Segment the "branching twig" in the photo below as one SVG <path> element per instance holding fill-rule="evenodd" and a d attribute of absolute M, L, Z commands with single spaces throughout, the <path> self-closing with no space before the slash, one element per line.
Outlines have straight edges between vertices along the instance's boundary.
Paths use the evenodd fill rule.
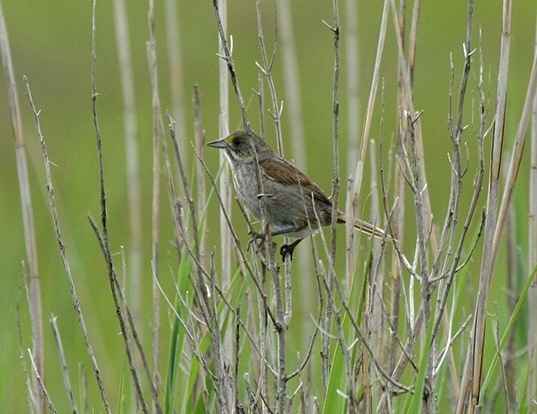
<path fill-rule="evenodd" d="M 224 51 L 224 55 L 219 57 L 227 63 L 231 79 L 238 101 L 239 107 L 240 107 L 243 119 L 243 127 L 248 130 L 251 129 L 248 119 L 246 111 L 243 97 L 241 93 L 236 73 L 235 66 L 227 40 L 220 16 L 219 4 L 219 0 L 212 0 L 213 8 L 221 43 Z"/>

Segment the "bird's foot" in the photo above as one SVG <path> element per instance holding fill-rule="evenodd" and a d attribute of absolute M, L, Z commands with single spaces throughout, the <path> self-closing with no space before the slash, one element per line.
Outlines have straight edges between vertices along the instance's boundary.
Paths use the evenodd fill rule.
<path fill-rule="evenodd" d="M 294 243 L 288 244 L 283 244 L 280 248 L 280 253 L 282 257 L 282 260 L 285 262 L 286 257 L 288 254 L 291 260 L 293 259 L 293 254 L 294 250 L 298 244 L 302 241 L 302 239 L 298 239 L 293 242 Z"/>

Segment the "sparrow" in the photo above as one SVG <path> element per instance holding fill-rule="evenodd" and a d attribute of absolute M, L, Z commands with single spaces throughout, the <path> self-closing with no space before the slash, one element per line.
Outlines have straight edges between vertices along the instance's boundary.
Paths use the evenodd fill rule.
<path fill-rule="evenodd" d="M 280 251 L 283 260 L 288 253 L 292 257 L 295 247 L 304 239 L 322 227 L 331 225 L 331 221 L 333 206 L 328 196 L 309 178 L 291 163 L 276 154 L 267 144 L 263 138 L 248 130 L 239 130 L 224 138 L 209 142 L 207 146 L 223 150 L 231 167 L 234 185 L 239 199 L 249 214 L 261 221 L 263 201 L 266 207 L 266 216 L 271 236 L 282 235 L 296 239 L 293 243 L 281 245 Z M 384 231 L 363 220 L 355 219 L 353 226 L 363 233 L 377 237 L 385 237 Z M 337 223 L 347 222 L 344 213 L 337 210 Z"/>

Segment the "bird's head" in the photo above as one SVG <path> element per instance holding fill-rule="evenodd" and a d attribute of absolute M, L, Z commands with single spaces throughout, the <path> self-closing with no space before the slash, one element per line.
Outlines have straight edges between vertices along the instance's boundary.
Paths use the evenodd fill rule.
<path fill-rule="evenodd" d="M 261 157 L 271 151 L 270 149 L 263 139 L 250 131 L 243 130 L 239 130 L 222 139 L 209 142 L 207 146 L 225 150 L 226 154 L 232 163 L 234 161 L 249 163 L 254 162 L 254 150 L 258 157 Z"/>

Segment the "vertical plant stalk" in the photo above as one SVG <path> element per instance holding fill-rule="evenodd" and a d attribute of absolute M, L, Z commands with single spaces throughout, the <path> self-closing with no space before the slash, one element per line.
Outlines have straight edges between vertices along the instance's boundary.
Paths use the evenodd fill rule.
<path fill-rule="evenodd" d="M 50 163 L 44 137 L 41 131 L 39 116 L 39 112 L 35 107 L 27 78 L 24 77 L 26 92 L 34 117 L 36 132 L 41 143 L 43 158 L 45 169 L 46 185 L 52 218 L 60 255 L 66 276 L 72 301 L 82 333 L 84 342 L 97 383 L 106 414 L 110 414 L 111 410 L 93 348 L 90 342 L 88 332 L 81 308 L 79 299 L 76 290 L 69 262 L 67 258 L 65 245 L 63 239 L 57 211 L 50 167 Z"/>
<path fill-rule="evenodd" d="M 129 273 L 127 291 L 135 323 L 140 321 L 140 305 L 142 288 L 141 284 L 142 270 L 142 204 L 139 153 L 139 144 L 135 101 L 135 93 L 128 23 L 125 0 L 114 0 L 114 15 L 120 74 L 124 112 L 123 111 L 127 173 L 127 206 L 129 222 L 130 242 L 130 248 L 128 252 Z"/>
<path fill-rule="evenodd" d="M 272 117 L 276 131 L 276 137 L 278 153 L 282 158 L 284 156 L 281 117 L 283 109 L 283 102 L 279 104 L 274 80 L 272 74 L 272 70 L 274 63 L 276 44 L 277 46 L 277 29 L 273 54 L 269 60 L 263 30 L 261 0 L 256 0 L 256 7 L 258 38 L 262 58 L 262 64 L 256 63 L 262 72 L 266 79 L 268 84 L 272 107 L 269 111 Z M 292 314 L 291 277 L 291 258 L 287 255 L 285 262 L 284 284 L 285 288 L 282 290 L 278 280 L 274 278 L 275 284 L 275 293 L 277 302 L 284 299 L 278 295 L 285 295 L 285 310 L 283 314 L 283 319 L 279 321 L 281 327 L 279 333 L 279 346 L 285 345 L 285 334 L 289 325 Z M 286 407 L 286 390 L 282 393 L 281 405 Z M 267 232 L 263 226 L 263 232 L 268 233 L 268 222 L 264 222 L 267 224 Z M 279 374 L 282 378 L 286 375 L 283 372 Z M 284 19 L 291 20 L 287 14 Z M 285 354 L 285 347 L 280 351 Z M 289 10 L 284 10 L 284 13 L 290 13 Z M 267 255 L 266 257 L 271 261 L 273 260 Z M 266 253 L 271 253 L 267 248 Z M 286 237 L 284 243 L 288 243 Z M 265 243 L 271 243 L 268 239 Z M 279 360 L 284 362 L 286 358 Z M 258 193 L 263 194 L 263 190 Z M 273 277 L 275 273 L 271 271 Z M 284 391 L 284 386 L 280 388 Z M 282 367 L 286 368 L 284 364 Z"/>
<path fill-rule="evenodd" d="M 344 359 L 346 379 L 346 393 L 348 400 L 348 407 L 349 413 L 357 413 L 359 401 L 356 397 L 356 382 L 354 368 L 354 362 L 351 357 L 351 353 L 346 341 L 342 317 L 337 310 L 334 294 L 337 292 L 344 304 L 347 299 L 346 294 L 341 290 L 335 269 L 336 253 L 336 235 L 338 208 L 338 199 L 340 187 L 339 138 L 339 91 L 340 69 L 340 39 L 341 29 L 339 17 L 339 0 L 333 0 L 333 22 L 331 26 L 325 23 L 331 30 L 333 34 L 334 60 L 334 71 L 332 105 L 333 119 L 333 181 L 332 194 L 333 200 L 331 222 L 331 246 L 328 259 L 329 265 L 329 279 L 325 286 L 328 300 L 337 329 L 337 339 Z M 369 378 L 368 365 L 370 360 L 362 361 L 364 368 L 366 394 L 369 390 L 368 384 Z M 365 406 L 366 412 L 371 409 L 370 395 L 366 395 Z"/>
<path fill-rule="evenodd" d="M 390 341 L 389 329 L 387 329 L 387 322 L 383 314 L 383 301 L 387 291 L 385 287 L 387 285 L 386 274 L 386 257 L 382 254 L 385 253 L 380 239 L 374 238 L 372 240 L 371 262 L 369 274 L 370 275 L 367 290 L 370 291 L 371 305 L 369 311 L 364 313 L 364 323 L 365 331 L 370 334 L 369 340 L 372 348 L 377 350 L 377 359 L 384 364 L 386 345 Z M 378 190 L 378 159 L 376 143 L 373 139 L 370 143 L 370 148 L 371 182 L 370 186 L 371 192 L 371 211 L 370 222 L 374 224 L 380 212 Z M 362 362 L 364 370 L 364 393 L 369 392 L 369 412 L 373 412 L 373 386 L 374 376 L 370 369 L 369 363 L 370 357 L 365 346 L 362 349 Z M 365 325 L 365 315 L 369 316 L 368 317 L 369 326 Z M 370 389 L 365 389 L 366 384 Z M 366 373 L 368 374 L 366 382 Z"/>
<path fill-rule="evenodd" d="M 101 230 L 91 214 L 87 215 L 105 259 L 113 302 L 120 327 L 136 399 L 144 413 L 148 413 L 149 409 L 142 391 L 138 370 L 135 363 L 131 339 L 133 340 L 141 360 L 145 376 L 148 381 L 154 408 L 157 413 L 162 412 L 158 398 L 158 391 L 154 385 L 141 343 L 140 338 L 138 334 L 122 288 L 119 283 L 113 262 L 109 240 L 108 223 L 107 200 L 104 169 L 104 160 L 102 148 L 103 141 L 101 135 L 97 111 L 97 100 L 98 96 L 96 82 L 97 71 L 96 34 L 96 0 L 93 0 L 92 17 L 92 57 L 91 80 L 91 92 L 93 121 L 95 133 L 98 162 L 99 185 L 100 191 L 100 211 Z"/>
<path fill-rule="evenodd" d="M 393 189 L 393 196 L 397 203 L 397 208 L 394 208 L 390 226 L 399 241 L 398 248 L 402 252 L 404 244 L 406 187 L 405 174 L 403 169 L 399 166 L 397 162 L 393 162 L 393 169 L 394 178 Z M 397 332 L 401 315 L 405 311 L 401 307 L 401 293 L 405 294 L 404 283 L 402 277 L 402 270 L 399 256 L 395 251 L 392 256 L 391 268 L 390 272 L 392 276 L 389 316 L 394 331 Z M 392 334 L 386 344 L 385 361 L 390 373 L 396 368 L 396 355 L 398 351 L 399 343 L 398 335 Z M 404 160 L 406 156 L 405 151 L 407 134 L 404 130 L 404 123 L 399 115 L 397 118 L 396 149 L 395 160 Z M 403 40 L 406 39 L 406 1 L 401 1 L 399 7 L 400 35 Z M 401 108 L 404 95 L 404 83 L 402 80 L 401 68 L 399 66 L 398 73 L 397 106 Z M 383 184 L 384 204 L 388 205 L 387 195 L 385 186 Z M 409 70 L 413 73 L 413 61 L 409 60 Z M 383 393 L 383 398 L 393 399 L 387 393 Z M 411 40 L 415 41 L 416 37 L 411 35 Z M 410 45 L 411 50 L 414 47 Z M 417 29 L 417 22 L 415 26 Z"/>
<path fill-rule="evenodd" d="M 218 68 L 219 70 L 219 137 L 226 137 L 229 133 L 229 91 L 228 62 L 224 59 L 220 59 Z M 229 287 L 231 279 L 231 262 L 232 256 L 230 248 L 231 244 L 231 237 L 229 227 L 226 222 L 223 212 L 220 212 L 220 237 L 221 259 L 221 269 L 222 287 L 225 291 Z M 226 211 L 231 215 L 232 209 L 232 199 L 230 169 L 223 152 L 219 152 L 220 165 L 224 165 L 220 178 L 220 193 L 222 197 Z M 218 1 L 217 12 L 218 20 L 222 29 L 222 34 L 219 40 L 218 44 L 219 56 L 226 56 L 227 45 L 225 42 L 227 35 L 227 0 L 214 0 Z M 226 335 L 226 344 L 231 345 L 231 339 L 230 335 Z"/>
<path fill-rule="evenodd" d="M 298 64 L 293 32 L 293 23 L 290 0 L 277 0 L 276 5 L 279 18 L 281 38 L 281 50 L 284 74 L 283 78 L 284 82 L 285 92 L 287 99 L 292 138 L 291 143 L 293 151 L 293 156 L 297 163 L 302 169 L 307 170 L 307 163 L 301 100 L 300 81 Z"/>
<path fill-rule="evenodd" d="M 452 101 L 454 85 L 454 72 L 453 63 L 451 58 L 451 76 L 449 98 L 448 128 L 453 147 L 450 155 L 451 177 L 448 210 L 441 233 L 439 247 L 435 253 L 432 269 L 432 278 L 440 277 L 444 274 L 449 274 L 447 278 L 442 279 L 439 284 L 435 310 L 435 325 L 432 336 L 433 341 L 429 364 L 436 370 L 438 362 L 438 347 L 439 343 L 438 328 L 441 320 L 443 322 L 446 338 L 450 337 L 451 330 L 447 315 L 444 311 L 461 256 L 468 230 L 476 209 L 475 206 L 481 192 L 484 173 L 484 159 L 482 155 L 482 144 L 485 133 L 485 110 L 480 111 L 479 124 L 480 128 L 477 134 L 477 139 L 479 159 L 479 167 L 474 182 L 474 195 L 463 226 L 463 231 L 460 239 L 456 240 L 456 225 L 460 222 L 461 208 L 461 197 L 463 190 L 463 178 L 465 174 L 461 154 L 461 139 L 465 129 L 464 124 L 464 113 L 468 83 L 474 51 L 472 47 L 474 18 L 474 0 L 468 0 L 466 39 L 463 48 L 464 63 L 455 115 L 453 114 Z M 457 370 L 452 347 L 448 351 L 449 365 L 454 395 L 458 395 L 460 391 L 459 377 Z M 482 94 L 482 66 L 479 66 L 479 76 L 476 84 L 479 94 L 479 108 L 483 109 L 485 104 Z"/>
<path fill-rule="evenodd" d="M 358 38 L 358 13 L 357 0 L 347 0 L 345 12 L 346 23 L 344 27 L 345 48 L 346 60 L 347 92 L 348 145 L 347 156 L 347 171 L 350 172 L 356 164 L 358 159 L 359 135 L 360 135 L 359 129 L 360 103 L 359 99 L 360 85 L 359 49 Z"/>
<path fill-rule="evenodd" d="M 217 310 L 215 273 L 214 262 L 211 260 L 209 273 L 201 264 L 200 247 L 198 233 L 194 230 L 192 237 L 194 242 L 192 248 L 187 245 L 190 256 L 193 260 L 194 264 L 195 278 L 191 279 L 196 300 L 211 341 L 211 351 L 216 371 L 215 378 L 217 378 L 215 389 L 221 413 L 232 412 L 234 391 L 229 372 L 231 365 L 228 358 L 231 348 L 225 348 L 227 334 L 222 339 L 220 316 Z M 168 124 L 181 179 L 185 192 L 185 196 L 192 219 L 192 227 L 197 230 L 199 226 L 195 203 L 191 194 L 175 130 L 175 123 L 168 113 Z M 181 228 L 183 238 L 187 241 L 186 229 Z M 197 159 L 203 164 L 202 158 Z"/>
<path fill-rule="evenodd" d="M 238 85 L 238 81 L 234 74 L 234 65 L 231 57 L 232 51 L 228 48 L 226 40 L 227 36 L 227 0 L 216 0 L 212 3 L 217 4 L 215 12 L 220 34 L 218 45 L 219 56 L 225 56 L 225 59 L 219 59 L 219 137 L 229 136 L 229 86 L 228 69 L 232 78 L 242 111 L 244 127 L 249 129 L 246 113 Z M 220 193 L 225 207 L 220 211 L 220 240 L 221 262 L 220 273 L 222 290 L 226 292 L 231 284 L 232 235 L 225 216 L 224 209 L 230 217 L 232 213 L 232 191 L 230 167 L 224 153 L 220 150 L 219 155 L 220 165 L 224 165 L 220 178 Z M 232 342 L 231 330 L 227 330 L 224 335 L 224 341 L 221 358 L 223 364 L 227 359 L 226 352 L 231 352 Z M 225 385 L 222 392 L 226 395 L 223 408 L 228 409 L 232 406 L 231 392 L 228 396 L 229 388 Z"/>
<path fill-rule="evenodd" d="M 282 132 L 281 123 L 281 116 L 283 103 L 280 104 L 277 96 L 275 84 L 272 75 L 272 69 L 274 62 L 274 55 L 269 59 L 264 38 L 262 19 L 262 9 L 260 0 L 256 0 L 256 6 L 257 24 L 259 45 L 262 57 L 262 64 L 256 63 L 266 78 L 268 84 L 272 107 L 269 111 L 273 119 L 276 132 L 277 151 L 279 156 L 284 157 Z"/>
<path fill-rule="evenodd" d="M 20 298 L 23 285 L 25 279 L 21 278 L 21 282 L 19 284 L 16 309 L 16 322 L 19 346 L 19 357 L 23 373 L 27 396 L 28 411 L 33 413 L 37 412 L 36 408 L 35 393 L 33 388 L 32 379 L 25 354 L 28 350 L 24 344 L 22 330 L 22 326 L 20 318 L 21 314 L 20 307 Z M 27 301 L 29 301 L 28 294 L 28 288 L 27 284 L 24 284 Z M 26 268 L 23 267 L 23 278 L 25 275 Z"/>
<path fill-rule="evenodd" d="M 284 289 L 282 289 L 281 279 L 279 273 L 279 267 L 275 261 L 275 246 L 272 242 L 269 227 L 266 197 L 260 196 L 259 203 L 261 214 L 261 227 L 265 237 L 264 248 L 261 254 L 267 262 L 262 266 L 269 271 L 272 281 L 276 311 L 276 319 L 274 326 L 277 338 L 276 356 L 277 360 L 275 373 L 276 381 L 275 385 L 276 389 L 276 412 L 284 414 L 290 412 L 290 405 L 291 401 L 287 394 L 288 369 L 287 364 L 287 333 L 290 321 L 291 291 L 289 266 L 286 265 L 286 271 Z M 253 163 L 255 168 L 255 176 L 258 194 L 266 194 L 263 186 L 262 173 L 260 169 L 255 146 L 252 146 L 254 157 Z M 262 348 L 266 345 L 261 344 Z M 284 305 L 284 296 L 286 300 Z"/>
<path fill-rule="evenodd" d="M 415 0 L 414 3 L 410 32 L 410 35 L 408 51 L 408 65 L 409 75 L 411 86 L 413 86 L 414 75 L 415 67 L 417 52 L 417 39 L 419 18 L 421 1 L 419 0 Z M 403 32 L 400 33 L 403 34 Z"/>
<path fill-rule="evenodd" d="M 394 176 L 394 199 L 397 200 L 397 207 L 393 212 L 393 217 L 391 221 L 392 233 L 395 234 L 399 241 L 398 247 L 401 251 L 404 246 L 405 212 L 406 186 L 405 175 L 403 169 L 399 167 L 398 162 L 393 162 Z M 398 255 L 394 252 L 392 256 L 391 270 L 392 282 L 389 316 L 396 332 L 398 327 L 401 314 L 401 292 L 404 292 L 404 285 L 402 277 L 402 269 Z M 396 366 L 396 356 L 398 348 L 398 335 L 392 334 L 389 339 L 389 343 L 386 344 L 386 363 L 390 373 Z M 396 160 L 403 160 L 405 156 L 406 134 L 403 130 L 404 124 L 398 116 L 396 139 Z M 406 21 L 406 1 L 400 3 L 400 25 L 401 37 L 405 39 Z M 397 103 L 398 107 L 402 105 L 403 95 L 403 82 L 399 79 L 397 94 Z M 386 191 L 384 188 L 384 204 L 387 205 Z M 400 79 L 402 75 L 400 68 L 398 68 L 398 75 Z M 393 397 L 384 394 L 388 399 Z"/>
<path fill-rule="evenodd" d="M 507 297 L 506 304 L 508 315 L 514 315 L 516 310 L 518 291 L 519 293 L 518 283 L 520 264 L 520 258 L 517 240 L 519 233 L 517 228 L 516 211 L 515 207 L 511 202 L 505 222 L 506 232 L 506 291 L 510 293 Z M 500 335 L 496 335 L 498 343 L 496 344 L 499 362 L 501 367 L 503 390 L 507 412 L 517 412 L 516 394 L 517 390 L 516 359 L 517 333 L 517 321 L 515 321 L 515 325 L 509 332 L 505 348 L 501 349 Z M 502 174 L 505 185 L 506 173 L 506 169 Z M 499 321 L 496 321 L 496 330 L 498 330 Z"/>
<path fill-rule="evenodd" d="M 493 266 L 494 266 L 498 253 L 505 221 L 507 216 L 519 170 L 525 145 L 525 141 L 531 117 L 533 101 L 537 93 L 537 53 L 535 53 L 528 87 L 525 102 L 515 136 L 515 141 L 513 145 L 511 161 L 509 165 L 505 186 L 501 199 L 501 203 L 498 215 L 498 224 L 495 231 L 493 243 Z"/>
<path fill-rule="evenodd" d="M 490 170 L 487 205 L 487 210 L 479 287 L 474 318 L 473 331 L 469 353 L 472 357 L 469 366 L 470 371 L 469 381 L 472 385 L 471 396 L 469 403 L 469 412 L 474 413 L 480 403 L 481 381 L 487 312 L 488 295 L 493 272 L 493 240 L 497 222 L 497 210 L 500 180 L 502 151 L 503 146 L 509 58 L 511 23 L 511 0 L 504 0 L 503 5 L 502 31 L 496 105 L 496 110 L 494 119 L 495 125 L 494 129 L 490 165 Z"/>
<path fill-rule="evenodd" d="M 40 390 L 43 394 L 44 400 L 47 406 L 53 414 L 58 414 L 58 411 L 53 403 L 45 385 L 44 380 L 38 372 L 37 369 L 35 358 L 32 353 L 30 349 L 27 349 L 29 358 L 35 378 L 35 379 Z"/>
<path fill-rule="evenodd" d="M 153 388 L 159 391 L 161 382 L 159 372 L 160 358 L 159 354 L 160 346 L 160 294 L 157 282 L 159 278 L 159 256 L 160 234 L 159 230 L 160 222 L 160 175 L 161 147 L 164 141 L 164 131 L 158 86 L 158 73 L 156 51 L 156 43 L 154 13 L 154 0 L 149 0 L 148 20 L 150 39 L 146 46 L 152 94 L 153 122 L 153 161 L 152 170 L 153 174 L 152 189 L 152 206 L 151 210 L 152 224 L 152 260 L 151 260 L 153 280 L 152 288 L 153 294 L 153 313 L 152 336 L 153 360 Z"/>
<path fill-rule="evenodd" d="M 269 338 L 268 331 L 269 327 L 267 317 L 266 292 L 256 288 L 256 292 L 258 307 L 259 331 L 258 335 L 259 341 L 260 355 L 255 363 L 259 364 L 259 372 L 257 381 L 258 385 L 258 389 L 257 393 L 262 401 L 263 400 L 262 404 L 267 405 L 266 400 L 269 396 L 269 379 L 268 375 L 269 369 L 268 365 L 266 361 L 267 352 L 269 348 Z M 258 90 L 257 92 L 259 104 L 259 111 L 260 121 L 259 119 L 261 137 L 265 137 L 265 101 L 263 77 L 261 74 L 258 74 Z M 265 210 L 264 206 L 261 213 L 265 215 Z M 261 411 L 264 412 L 267 410 L 264 406 Z M 262 282 L 258 285 L 262 287 Z M 266 201 L 263 205 L 266 206 Z M 262 276 L 258 273 L 257 275 Z"/>
<path fill-rule="evenodd" d="M 224 11 L 221 18 L 220 8 L 226 9 L 226 4 L 225 0 L 212 0 L 213 8 L 217 25 L 222 53 L 218 55 L 226 64 L 242 115 L 244 129 L 249 130 L 251 129 L 248 119 L 243 97 L 240 88 L 231 51 L 227 41 L 227 36 L 222 17 L 226 20 L 226 12 Z"/>
<path fill-rule="evenodd" d="M 534 269 L 537 265 L 537 96 L 534 96 L 532 111 L 531 144 L 529 188 L 529 232 L 528 236 L 529 246 L 529 258 L 528 269 Z M 529 368 L 529 378 L 527 392 L 527 401 L 526 403 L 528 407 L 535 407 L 533 400 L 537 393 L 537 334 L 537 314 L 534 309 L 537 309 L 537 279 L 533 278 L 528 296 L 528 330 L 527 334 L 528 342 Z M 536 35 L 534 53 L 537 54 L 537 30 Z"/>
<path fill-rule="evenodd" d="M 182 149 L 186 149 L 186 124 L 183 97 L 185 93 L 183 82 L 183 65 L 181 52 L 182 48 L 181 38 L 179 29 L 179 19 L 177 7 L 178 0 L 164 0 L 165 14 L 165 24 L 167 36 L 167 48 L 170 83 L 170 91 L 172 106 L 172 114 L 176 122 L 177 134 L 177 138 Z"/>
<path fill-rule="evenodd" d="M 33 386 L 35 395 L 36 407 L 37 412 L 41 413 L 45 412 L 45 397 L 37 381 L 37 377 L 44 379 L 44 366 L 45 362 L 44 351 L 43 326 L 41 295 L 34 217 L 31 196 L 27 162 L 18 94 L 16 88 L 16 82 L 7 30 L 2 8 L 0 3 L 0 52 L 7 83 L 8 97 L 13 135 L 14 139 L 17 171 L 22 212 L 29 281 L 29 309 L 31 318 L 33 363 L 35 363 L 35 373 Z"/>
<path fill-rule="evenodd" d="M 350 247 L 354 246 L 354 228 L 353 224 L 358 203 L 358 199 L 361 189 L 367 144 L 370 135 L 375 103 L 380 77 L 380 69 L 386 36 L 390 0 L 385 0 L 382 13 L 375 62 L 368 101 L 366 108 L 365 119 L 363 125 L 358 159 L 351 183 L 352 189 L 348 197 L 346 205 L 346 223 L 345 227 L 346 241 L 346 245 Z M 346 250 L 346 267 L 347 277 L 354 273 L 355 253 L 354 249 L 351 248 Z"/>
<path fill-rule="evenodd" d="M 71 384 L 69 373 L 67 368 L 67 364 L 64 350 L 59 331 L 57 324 L 57 318 L 53 315 L 50 321 L 50 323 L 55 341 L 58 349 L 58 354 L 60 361 L 62 374 L 64 382 L 65 389 L 67 393 L 68 398 L 72 414 L 77 414 L 79 411 L 75 399 L 73 391 Z"/>
<path fill-rule="evenodd" d="M 293 158 L 303 171 L 307 171 L 307 149 L 305 137 L 302 110 L 299 68 L 293 32 L 293 17 L 291 4 L 291 0 L 277 0 L 276 5 L 279 27 L 275 29 L 277 33 L 281 33 L 281 52 L 284 74 L 283 78 L 285 90 L 285 94 L 288 104 L 286 107 L 289 113 L 289 119 L 291 130 L 291 142 Z M 311 262 L 308 257 L 310 253 L 305 249 L 299 249 L 297 263 L 300 274 L 312 274 L 312 269 Z M 303 309 L 311 309 L 309 298 L 314 296 L 311 284 L 305 284 L 302 288 L 303 293 L 302 297 L 305 298 Z M 286 273 L 290 272 L 290 266 L 287 266 Z M 287 276 L 287 281 L 290 282 L 291 278 Z"/>
<path fill-rule="evenodd" d="M 196 153 L 199 154 L 200 158 L 204 160 L 205 140 L 205 133 L 203 128 L 200 93 L 199 88 L 196 84 L 194 87 L 194 96 L 193 100 L 194 106 L 194 128 Z M 205 173 L 203 167 L 200 162 L 196 162 L 197 180 L 196 184 L 197 190 L 197 213 L 198 217 L 203 217 L 207 204 L 206 190 Z M 208 268 L 207 253 L 207 238 L 208 226 L 201 225 L 202 231 L 199 238 L 200 260 L 203 265 L 203 267 Z"/>
<path fill-rule="evenodd" d="M 400 80 L 402 83 L 401 108 L 409 113 L 414 117 L 416 113 L 414 107 L 411 72 L 415 69 L 407 64 L 404 53 L 404 44 L 399 19 L 395 5 L 394 0 L 390 0 L 396 38 L 399 64 Z M 423 206 L 423 216 L 426 221 L 422 223 L 426 228 L 431 247 L 435 253 L 438 249 L 438 243 L 435 229 L 432 225 L 432 213 L 428 187 L 426 186 L 421 189 L 420 188 Z M 423 178 L 423 184 L 427 183 L 424 159 L 423 139 L 421 129 L 421 121 L 418 116 L 413 125 L 415 140 L 416 157 L 419 173 Z M 417 20 L 419 16 L 419 3 L 413 11 L 413 17 L 412 30 L 417 30 Z M 411 58 L 415 60 L 415 54 L 416 44 L 410 44 Z M 414 42 L 417 40 L 415 32 L 411 37 Z"/>
<path fill-rule="evenodd" d="M 331 250 L 330 254 L 332 262 L 332 267 L 335 266 L 336 250 L 336 235 L 338 212 L 338 202 L 340 187 L 340 174 L 339 151 L 339 96 L 340 60 L 340 36 L 339 9 L 338 0 L 333 0 L 333 9 L 334 17 L 333 26 L 327 25 L 333 33 L 334 57 L 334 71 L 332 104 L 333 120 L 333 134 L 332 139 L 333 149 L 333 177 L 332 198 L 331 237 Z"/>

